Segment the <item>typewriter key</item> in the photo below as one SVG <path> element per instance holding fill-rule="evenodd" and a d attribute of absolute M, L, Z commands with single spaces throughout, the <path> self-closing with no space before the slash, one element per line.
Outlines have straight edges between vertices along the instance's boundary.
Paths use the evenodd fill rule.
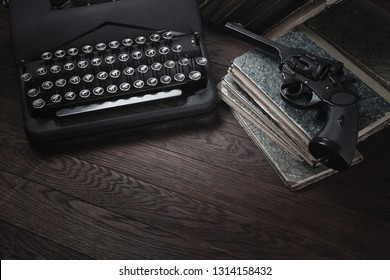
<path fill-rule="evenodd" d="M 25 73 L 21 75 L 21 79 L 23 82 L 27 82 L 31 80 L 32 76 L 30 73 Z"/>
<path fill-rule="evenodd" d="M 141 59 L 142 55 L 142 52 L 140 51 L 136 51 L 132 53 L 132 58 L 137 60 Z"/>
<path fill-rule="evenodd" d="M 54 103 L 58 103 L 62 100 L 62 96 L 59 94 L 55 94 L 51 96 L 51 101 Z"/>
<path fill-rule="evenodd" d="M 187 58 L 182 58 L 178 60 L 178 62 L 181 66 L 185 66 L 189 65 L 189 59 Z"/>
<path fill-rule="evenodd" d="M 52 58 L 52 54 L 49 52 L 45 52 L 41 54 L 41 58 L 44 60 L 46 60 L 46 61 L 51 59 Z"/>
<path fill-rule="evenodd" d="M 170 51 L 168 47 L 164 46 L 159 49 L 159 53 L 162 55 L 167 55 L 169 52 Z"/>
<path fill-rule="evenodd" d="M 39 92 L 36 88 L 33 88 L 27 91 L 27 95 L 30 97 L 35 97 L 37 96 Z"/>
<path fill-rule="evenodd" d="M 173 46 L 172 49 L 174 52 L 178 53 L 182 52 L 183 48 L 183 46 L 178 44 L 177 44 Z"/>
<path fill-rule="evenodd" d="M 133 41 L 132 39 L 128 38 L 122 40 L 122 45 L 125 45 L 123 46 L 128 47 L 132 45 Z"/>
<path fill-rule="evenodd" d="M 76 48 L 72 48 L 68 49 L 68 54 L 71 56 L 76 56 L 78 53 L 78 49 Z"/>
<path fill-rule="evenodd" d="M 71 84 L 76 85 L 80 83 L 81 82 L 81 78 L 78 76 L 75 76 L 71 77 L 69 81 L 70 81 Z"/>
<path fill-rule="evenodd" d="M 149 39 L 153 42 L 158 42 L 160 39 L 160 35 L 158 34 L 154 34 L 150 35 Z"/>
<path fill-rule="evenodd" d="M 112 93 L 110 94 L 115 93 L 116 93 L 118 89 L 119 88 L 115 85 L 109 85 L 107 88 L 107 92 Z"/>
<path fill-rule="evenodd" d="M 185 80 L 185 75 L 182 73 L 178 73 L 174 75 L 174 80 L 178 81 L 176 82 L 181 82 Z"/>
<path fill-rule="evenodd" d="M 93 51 L 93 47 L 90 45 L 86 45 L 82 47 L 82 51 L 86 54 L 88 54 L 92 52 Z"/>
<path fill-rule="evenodd" d="M 55 56 L 58 58 L 63 58 L 65 56 L 66 52 L 63 50 L 58 50 L 55 52 Z"/>
<path fill-rule="evenodd" d="M 109 76 L 112 78 L 118 78 L 120 75 L 121 73 L 122 72 L 116 69 L 115 69 L 111 71 L 110 70 Z"/>
<path fill-rule="evenodd" d="M 70 101 L 74 99 L 75 99 L 76 95 L 77 94 L 71 91 L 69 93 L 68 91 L 65 95 L 65 99 Z"/>
<path fill-rule="evenodd" d="M 162 64 L 158 62 L 156 62 L 151 65 L 151 69 L 155 71 L 158 71 L 162 69 Z"/>
<path fill-rule="evenodd" d="M 56 79 L 55 85 L 58 87 L 64 87 L 66 85 L 67 81 L 65 79 L 61 78 L 57 80 Z"/>
<path fill-rule="evenodd" d="M 146 38 L 142 36 L 140 36 L 136 38 L 135 41 L 136 43 L 141 45 L 146 43 Z"/>
<path fill-rule="evenodd" d="M 135 88 L 138 88 L 139 89 L 144 87 L 144 81 L 140 80 L 136 80 L 133 84 Z"/>
<path fill-rule="evenodd" d="M 150 86 L 156 86 L 158 82 L 158 80 L 156 78 L 152 77 L 147 80 L 147 84 Z"/>
<path fill-rule="evenodd" d="M 80 97 L 84 98 L 88 98 L 90 96 L 91 92 L 87 89 L 82 89 L 84 90 L 81 90 L 79 94 L 80 96 Z"/>
<path fill-rule="evenodd" d="M 45 105 L 45 101 L 42 99 L 36 99 L 32 104 L 35 109 L 39 109 L 44 107 Z"/>
<path fill-rule="evenodd" d="M 58 65 L 54 65 L 50 67 L 50 71 L 51 73 L 56 74 L 60 72 L 61 71 L 61 67 Z"/>
<path fill-rule="evenodd" d="M 100 58 L 95 58 L 91 60 L 91 64 L 96 67 L 100 66 L 102 62 L 102 59 Z"/>
<path fill-rule="evenodd" d="M 131 86 L 129 85 L 131 84 L 124 82 L 126 83 L 122 83 L 119 87 L 121 91 L 129 91 Z"/>
<path fill-rule="evenodd" d="M 164 64 L 165 67 L 169 69 L 170 69 L 174 68 L 176 64 L 175 61 L 171 60 L 167 60 Z"/>
<path fill-rule="evenodd" d="M 83 80 L 84 82 L 91 83 L 94 79 L 94 75 L 90 74 L 87 74 L 83 76 Z"/>
<path fill-rule="evenodd" d="M 200 57 L 196 58 L 196 63 L 201 66 L 205 66 L 207 63 L 207 59 L 203 57 Z"/>
<path fill-rule="evenodd" d="M 104 93 L 104 89 L 101 87 L 95 87 L 93 90 L 93 94 L 99 96 L 103 94 Z"/>
<path fill-rule="evenodd" d="M 112 49 L 117 49 L 119 47 L 120 43 L 117 41 L 113 41 L 109 42 L 109 47 Z"/>
<path fill-rule="evenodd" d="M 96 50 L 100 51 L 104 51 L 106 48 L 106 44 L 104 43 L 98 43 L 98 45 L 97 43 L 95 47 L 96 49 Z"/>
<path fill-rule="evenodd" d="M 173 33 L 170 31 L 166 31 L 168 32 L 164 32 L 162 35 L 163 38 L 169 40 L 173 38 Z"/>
<path fill-rule="evenodd" d="M 36 69 L 36 73 L 41 76 L 45 75 L 47 73 L 47 69 L 44 67 L 40 67 Z"/>
<path fill-rule="evenodd" d="M 80 69 L 83 69 L 87 67 L 88 65 L 88 61 L 86 60 L 80 60 L 77 64 Z"/>
<path fill-rule="evenodd" d="M 167 75 L 165 75 L 160 78 L 161 83 L 165 84 L 169 84 L 171 81 L 171 77 Z"/>
<path fill-rule="evenodd" d="M 113 64 L 115 61 L 116 60 L 114 56 L 110 55 L 111 56 L 107 56 L 105 59 L 105 62 L 108 64 Z"/>
<path fill-rule="evenodd" d="M 130 67 L 128 67 L 124 69 L 123 72 L 125 75 L 129 76 L 133 75 L 135 71 L 134 68 Z"/>
<path fill-rule="evenodd" d="M 200 79 L 201 77 L 201 73 L 198 71 L 193 71 L 189 73 L 189 78 L 192 80 L 196 81 Z"/>
<path fill-rule="evenodd" d="M 120 53 L 118 57 L 119 61 L 124 62 L 128 61 L 129 57 L 130 58 L 128 54 L 126 53 Z"/>
<path fill-rule="evenodd" d="M 70 63 L 66 63 L 64 66 L 64 69 L 68 71 L 72 71 L 74 69 L 75 65 L 74 64 L 69 62 Z"/>
<path fill-rule="evenodd" d="M 155 56 L 157 52 L 156 51 L 155 49 L 147 49 L 145 52 L 145 54 L 146 56 L 151 58 Z"/>
<path fill-rule="evenodd" d="M 46 90 L 50 90 L 53 86 L 53 82 L 49 81 L 46 81 L 42 83 L 42 88 Z"/>
<path fill-rule="evenodd" d="M 148 72 L 149 68 L 147 65 L 140 65 L 137 69 L 139 73 L 145 74 L 144 73 Z"/>

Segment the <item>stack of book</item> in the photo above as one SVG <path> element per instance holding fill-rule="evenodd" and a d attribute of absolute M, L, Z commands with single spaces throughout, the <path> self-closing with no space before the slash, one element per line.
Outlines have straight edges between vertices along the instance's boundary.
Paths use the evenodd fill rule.
<path fill-rule="evenodd" d="M 316 167 L 315 160 L 308 151 L 308 143 L 321 129 L 326 120 L 320 118 L 319 110 L 299 110 L 285 103 L 280 96 L 280 88 L 282 81 L 282 77 L 277 60 L 264 54 L 257 48 L 234 59 L 231 66 L 219 86 L 219 97 L 230 106 L 235 117 L 267 158 L 285 184 L 292 190 L 297 190 L 336 172 L 336 171 L 321 165 Z M 305 25 L 301 25 L 278 37 L 276 41 L 286 46 L 300 48 L 323 58 L 344 62 L 346 76 L 353 78 L 355 82 L 349 87 L 361 97 L 359 112 L 359 130 L 358 141 L 362 141 L 369 136 L 390 124 L 390 93 L 386 85 L 388 70 L 381 74 L 377 71 L 371 76 L 367 71 L 363 71 L 342 52 L 341 48 L 335 49 L 335 45 L 324 39 L 326 32 L 321 27 L 325 19 L 319 20 L 314 18 Z M 352 165 L 363 161 L 363 157 L 357 150 Z M 315 32 L 316 28 L 322 30 L 322 36 Z M 388 69 L 388 55 L 385 64 Z M 333 11 L 327 11 L 322 17 Z M 354 57 L 361 62 L 362 59 Z M 388 29 L 387 25 L 383 28 Z M 377 79 L 378 74 L 381 78 Z"/>

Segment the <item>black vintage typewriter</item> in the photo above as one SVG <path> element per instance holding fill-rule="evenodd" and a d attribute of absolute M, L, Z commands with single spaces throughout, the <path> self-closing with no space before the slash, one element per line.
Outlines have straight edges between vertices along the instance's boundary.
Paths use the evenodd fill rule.
<path fill-rule="evenodd" d="M 180 120 L 206 115 L 214 111 L 217 100 L 214 87 L 210 79 L 208 62 L 196 0 L 104 0 L 96 1 L 34 0 L 11 0 L 9 4 L 10 24 L 16 61 L 20 77 L 21 99 L 26 133 L 31 143 L 45 143 L 79 137 L 96 135 L 138 128 L 167 121 Z"/>

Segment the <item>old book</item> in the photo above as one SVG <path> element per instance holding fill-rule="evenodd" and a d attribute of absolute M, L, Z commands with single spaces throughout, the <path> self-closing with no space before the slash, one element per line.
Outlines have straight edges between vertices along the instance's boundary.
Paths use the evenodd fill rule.
<path fill-rule="evenodd" d="M 307 147 L 309 142 L 321 129 L 324 124 L 324 120 L 319 120 L 317 116 L 318 112 L 314 110 L 303 111 L 295 108 L 287 104 L 281 99 L 279 91 L 282 79 L 278 66 L 278 62 L 273 58 L 265 56 L 261 51 L 255 49 L 235 59 L 229 71 L 237 84 L 252 97 L 259 106 L 301 147 Z M 354 78 L 357 81 L 351 85 L 351 89 L 361 96 L 361 105 L 359 111 L 359 141 L 367 137 L 378 130 L 388 125 L 390 121 L 390 103 L 366 84 L 349 70 L 345 69 L 346 75 Z M 309 52 L 328 59 L 333 59 L 327 52 L 312 40 L 302 31 L 295 29 L 280 37 L 277 41 L 287 46 L 302 48 Z"/>
<path fill-rule="evenodd" d="M 361 69 L 374 78 L 390 91 L 390 13 L 380 9 L 370 1 L 364 0 L 344 0 L 340 4 L 333 7 L 316 17 L 311 19 L 306 24 Z"/>

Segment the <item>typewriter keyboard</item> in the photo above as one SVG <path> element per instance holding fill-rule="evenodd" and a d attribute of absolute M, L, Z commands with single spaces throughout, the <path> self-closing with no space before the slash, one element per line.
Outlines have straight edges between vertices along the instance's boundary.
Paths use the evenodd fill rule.
<path fill-rule="evenodd" d="M 44 52 L 37 61 L 24 62 L 21 78 L 23 89 L 29 110 L 33 116 L 40 116 L 51 115 L 64 116 L 119 106 L 180 96 L 189 89 L 193 90 L 205 85 L 207 59 L 203 56 L 197 41 L 197 34 L 185 34 L 168 31 L 162 31 L 134 38 L 122 38 L 117 41 L 106 42 Z"/>

